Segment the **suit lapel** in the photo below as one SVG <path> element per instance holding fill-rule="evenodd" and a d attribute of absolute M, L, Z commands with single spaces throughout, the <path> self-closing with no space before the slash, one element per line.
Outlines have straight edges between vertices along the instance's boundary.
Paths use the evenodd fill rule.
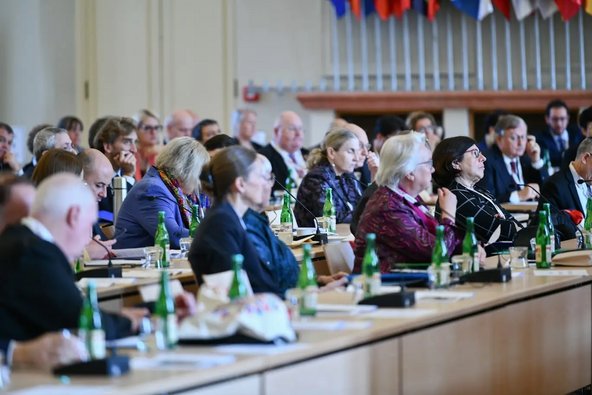
<path fill-rule="evenodd" d="M 567 183 L 567 186 L 572 199 L 576 204 L 576 205 L 582 213 L 584 213 L 575 185 L 575 181 L 572 174 L 568 168 L 568 170 L 564 172 L 564 176 Z"/>

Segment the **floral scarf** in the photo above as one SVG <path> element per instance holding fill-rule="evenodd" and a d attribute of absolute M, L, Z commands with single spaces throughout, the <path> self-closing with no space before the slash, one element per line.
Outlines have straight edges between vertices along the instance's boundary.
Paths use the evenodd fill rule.
<path fill-rule="evenodd" d="M 167 188 L 175 198 L 178 205 L 185 228 L 189 229 L 191 220 L 192 206 L 198 202 L 195 194 L 189 195 L 190 196 L 184 194 L 180 186 L 179 181 L 172 177 L 169 173 L 162 169 L 155 168 L 158 172 L 161 179 Z"/>

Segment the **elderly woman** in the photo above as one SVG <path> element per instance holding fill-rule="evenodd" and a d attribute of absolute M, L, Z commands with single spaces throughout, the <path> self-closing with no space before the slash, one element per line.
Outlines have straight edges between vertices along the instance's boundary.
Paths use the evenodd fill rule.
<path fill-rule="evenodd" d="M 345 129 L 337 129 L 329 132 L 325 137 L 320 148 L 314 149 L 309 155 L 307 163 L 309 171 L 302 181 L 298 190 L 297 198 L 317 217 L 322 216 L 327 188 L 332 188 L 333 203 L 336 213 L 336 223 L 350 223 L 352 219 L 352 214 L 361 196 L 361 188 L 353 172 L 358 162 L 360 143 L 355 134 Z M 295 217 L 299 226 L 314 226 L 314 220 L 310 214 L 299 205 L 294 208 Z"/>
<path fill-rule="evenodd" d="M 366 246 L 366 234 L 376 233 L 376 251 L 379 258 L 381 272 L 388 272 L 395 263 L 430 263 L 435 242 L 436 226 L 441 223 L 445 228 L 444 240 L 450 255 L 459 247 L 462 235 L 453 224 L 456 208 L 456 197 L 446 187 L 437 191 L 442 206 L 445 210 L 440 221 L 436 220 L 418 197 L 419 193 L 430 185 L 433 168 L 430 151 L 423 134 L 413 132 L 408 134 L 395 136 L 388 139 L 382 148 L 380 164 L 376 179 L 378 189 L 369 200 L 359 223 L 355 243 L 355 259 L 354 272 L 359 273 Z"/>
<path fill-rule="evenodd" d="M 193 204 L 197 204 L 196 194 L 200 185 L 199 178 L 203 166 L 209 159 L 207 152 L 201 144 L 190 137 L 182 137 L 173 140 L 167 144 L 156 160 L 155 166 L 149 168 L 144 178 L 135 185 L 128 194 L 121 208 L 116 222 L 117 248 L 129 248 L 153 245 L 158 221 L 158 211 L 165 211 L 165 224 L 169 234 L 171 248 L 179 248 L 179 240 L 189 235 L 189 227 L 191 219 L 191 209 Z"/>
<path fill-rule="evenodd" d="M 486 159 L 482 154 L 473 139 L 463 136 L 445 139 L 435 149 L 433 155 L 435 170 L 434 179 L 439 186 L 448 188 L 457 198 L 456 223 L 460 229 L 466 229 L 466 217 L 474 217 L 475 233 L 478 239 L 488 244 L 500 241 L 512 241 L 516 234 L 516 227 L 517 221 L 505 210 L 498 204 L 494 196 L 486 190 L 476 187 L 476 183 L 483 179 Z"/>

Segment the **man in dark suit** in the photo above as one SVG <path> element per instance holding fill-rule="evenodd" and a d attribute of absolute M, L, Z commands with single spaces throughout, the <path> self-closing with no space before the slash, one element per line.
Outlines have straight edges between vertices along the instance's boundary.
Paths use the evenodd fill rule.
<path fill-rule="evenodd" d="M 578 119 L 578 125 L 582 138 L 592 137 L 592 106 L 585 109 L 579 114 Z M 565 153 L 562 160 L 561 169 L 568 168 L 570 163 L 576 158 L 577 151 L 580 146 L 570 146 L 568 150 Z"/>
<path fill-rule="evenodd" d="M 509 202 L 516 203 L 537 198 L 538 196 L 532 188 L 538 190 L 541 183 L 549 176 L 540 155 L 540 148 L 536 142 L 534 136 L 527 136 L 527 127 L 523 119 L 514 115 L 506 115 L 499 118 L 496 128 L 496 143 L 485 155 L 487 159 L 485 163 L 485 177 L 478 183 L 479 187 L 489 190 L 499 202 Z M 516 184 L 530 184 L 531 187 L 518 188 Z"/>
<path fill-rule="evenodd" d="M 272 142 L 259 150 L 259 153 L 267 157 L 272 166 L 272 171 L 279 182 L 283 184 L 285 183 L 290 174 L 290 169 L 295 182 L 299 185 L 300 181 L 306 175 L 306 164 L 305 159 L 309 151 L 302 148 L 304 135 L 303 127 L 301 119 L 299 115 L 292 111 L 285 111 L 280 114 L 275 123 Z M 274 190 L 282 189 L 276 184 L 273 185 Z"/>
<path fill-rule="evenodd" d="M 553 100 L 547 105 L 545 113 L 545 121 L 547 125 L 547 129 L 540 132 L 535 135 L 537 140 L 542 150 L 547 150 L 549 155 L 552 166 L 557 169 L 561 166 L 562 158 L 565 152 L 571 147 L 577 146 L 582 139 L 582 135 L 577 128 L 568 126 L 569 120 L 569 110 L 565 102 L 558 100 Z"/>
<path fill-rule="evenodd" d="M 592 190 L 589 183 L 578 184 L 577 181 L 581 179 L 587 180 L 592 179 L 592 138 L 585 138 L 579 145 L 575 160 L 570 163 L 567 168 L 562 169 L 551 177 L 543 184 L 541 192 L 549 201 L 554 208 L 561 210 L 568 209 L 572 210 L 574 209 L 586 214 L 586 205 L 588 197 L 592 195 Z M 539 202 L 540 207 L 543 202 Z"/>
<path fill-rule="evenodd" d="M 11 149 L 14 138 L 14 132 L 12 128 L 7 123 L 0 122 L 0 171 L 9 171 L 15 174 L 21 174 L 21 166 L 18 162 L 14 154 Z"/>
<path fill-rule="evenodd" d="M 8 226 L 0 238 L 0 284 L 0 338 L 20 341 L 32 339 L 47 332 L 58 331 L 64 328 L 77 328 L 82 304 L 82 297 L 74 282 L 73 272 L 70 263 L 79 257 L 91 234 L 91 228 L 97 217 L 96 200 L 87 186 L 77 176 L 61 173 L 49 177 L 39 186 L 31 212 L 31 216 L 23 219 L 21 224 Z M 135 333 L 141 317 L 147 313 L 147 309 L 131 309 L 124 312 L 125 316 L 101 312 L 103 328 L 108 339 L 127 336 Z"/>
<path fill-rule="evenodd" d="M 131 118 L 113 117 L 106 121 L 95 137 L 93 147 L 100 151 L 110 160 L 116 176 L 124 177 L 126 182 L 126 189 L 129 192 L 135 183 L 137 174 L 137 162 L 136 158 L 137 148 L 137 133 L 136 128 Z M 113 206 L 114 192 L 111 184 L 108 184 L 106 196 L 99 203 L 99 218 L 100 222 L 114 222 L 113 213 Z"/>

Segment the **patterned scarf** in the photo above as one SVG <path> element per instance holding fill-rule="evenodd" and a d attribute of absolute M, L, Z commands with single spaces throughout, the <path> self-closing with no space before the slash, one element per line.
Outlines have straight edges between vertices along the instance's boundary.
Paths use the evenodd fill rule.
<path fill-rule="evenodd" d="M 180 186 L 179 181 L 174 178 L 166 171 L 155 167 L 158 172 L 161 179 L 167 188 L 175 198 L 178 205 L 185 228 L 189 229 L 191 218 L 192 206 L 197 203 L 197 197 L 193 194 L 188 196 L 184 194 Z"/>

